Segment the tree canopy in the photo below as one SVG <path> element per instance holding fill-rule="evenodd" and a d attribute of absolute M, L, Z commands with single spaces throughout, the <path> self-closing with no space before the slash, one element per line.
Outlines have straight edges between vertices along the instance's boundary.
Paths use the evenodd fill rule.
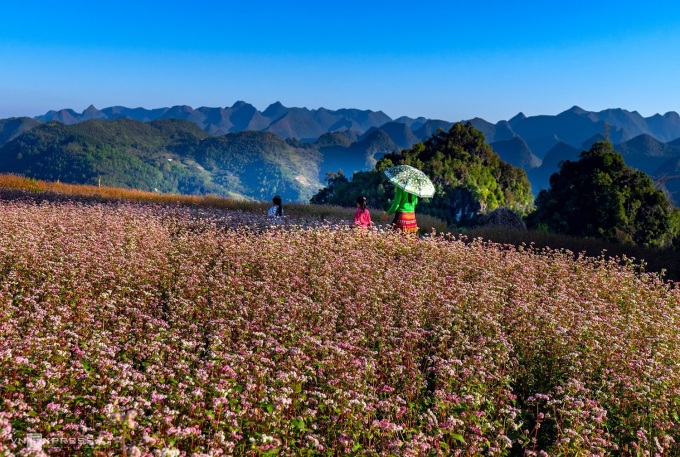
<path fill-rule="evenodd" d="M 543 227 L 555 232 L 582 237 L 594 237 L 613 241 L 650 246 L 665 246 L 671 243 L 678 230 L 678 213 L 661 191 L 655 189 L 651 178 L 644 173 L 627 166 L 621 154 L 614 151 L 610 142 L 596 142 L 589 151 L 583 151 L 578 161 L 563 161 L 559 171 L 551 176 L 549 189 L 540 191 L 535 203 L 536 209 L 528 218 L 528 225 L 535 227 Z"/>
<path fill-rule="evenodd" d="M 434 216 L 455 224 L 470 222 L 478 213 L 492 210 L 502 206 L 508 207 L 525 214 L 529 209 L 533 199 L 528 179 L 524 171 L 504 162 L 500 158 L 485 141 L 483 134 L 469 122 L 454 124 L 448 132 L 439 130 L 425 141 L 417 144 L 410 149 L 385 155 L 371 171 L 354 173 L 351 182 L 344 175 L 336 174 L 330 175 L 327 180 L 328 186 L 313 197 L 312 202 L 346 205 L 352 205 L 358 195 L 367 195 L 370 206 L 385 209 L 394 195 L 394 190 L 382 173 L 384 169 L 397 164 L 407 164 L 422 170 L 431 178 L 437 190 L 436 194 L 430 200 L 421 200 L 417 211 Z"/>

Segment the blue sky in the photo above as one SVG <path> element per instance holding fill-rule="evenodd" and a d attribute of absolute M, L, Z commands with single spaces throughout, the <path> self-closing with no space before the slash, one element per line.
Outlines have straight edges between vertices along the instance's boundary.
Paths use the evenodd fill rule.
<path fill-rule="evenodd" d="M 3 4 L 0 20 L 0 118 L 39 115 L 51 109 L 71 108 L 79 112 L 93 104 L 99 108 L 117 105 L 152 108 L 176 105 L 227 107 L 242 99 L 261 110 L 278 100 L 287 106 L 382 110 L 394 119 L 402 115 L 455 121 L 480 117 L 492 122 L 510 118 L 521 111 L 528 115 L 557 114 L 575 105 L 591 111 L 620 107 L 646 116 L 680 110 L 680 5 L 675 2 L 580 1 L 434 1 L 407 2 L 398 0 L 232 1 L 79 1 L 59 2 L 38 0 Z"/>

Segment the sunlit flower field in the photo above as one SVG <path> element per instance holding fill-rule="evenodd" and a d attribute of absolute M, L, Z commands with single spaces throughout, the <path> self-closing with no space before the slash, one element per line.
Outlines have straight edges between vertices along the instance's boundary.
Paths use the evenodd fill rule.
<path fill-rule="evenodd" d="M 363 230 L 293 221 L 270 229 L 261 215 L 228 210 L 117 203 L 47 203 L 0 201 L 0 455 L 252 456 L 359 455 L 371 456 L 524 455 L 680 455 L 680 291 L 673 285 L 604 258 L 577 258 L 567 252 L 521 249 L 442 236 L 408 237 L 381 230 Z"/>

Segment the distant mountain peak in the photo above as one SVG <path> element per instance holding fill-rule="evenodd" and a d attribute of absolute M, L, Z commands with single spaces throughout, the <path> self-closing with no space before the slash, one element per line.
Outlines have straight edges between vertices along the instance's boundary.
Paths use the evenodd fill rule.
<path fill-rule="evenodd" d="M 194 110 L 191 106 L 187 105 L 175 105 L 173 106 L 167 110 L 166 114 L 181 113 L 190 113 L 194 111 Z"/>
<path fill-rule="evenodd" d="M 266 108 L 262 113 L 262 115 L 268 118 L 275 119 L 281 117 L 289 111 L 279 100 Z"/>
<path fill-rule="evenodd" d="M 512 124 L 514 122 L 520 121 L 526 119 L 527 117 L 523 112 L 519 112 L 519 113 L 510 119 L 509 122 Z"/>
<path fill-rule="evenodd" d="M 582 115 L 588 114 L 588 112 L 580 107 L 576 105 L 574 105 L 569 109 L 564 112 L 565 113 L 569 113 L 573 114 Z"/>
<path fill-rule="evenodd" d="M 235 110 L 244 107 L 251 107 L 252 105 L 244 101 L 240 100 L 238 101 L 236 101 L 231 108 Z"/>
<path fill-rule="evenodd" d="M 98 119 L 106 118 L 106 115 L 100 111 L 95 107 L 91 104 L 88 108 L 83 111 L 81 115 L 83 120 L 87 120 Z"/>
<path fill-rule="evenodd" d="M 271 104 L 266 108 L 264 112 L 271 110 L 277 110 L 286 109 L 286 107 L 279 101 L 276 102 Z"/>

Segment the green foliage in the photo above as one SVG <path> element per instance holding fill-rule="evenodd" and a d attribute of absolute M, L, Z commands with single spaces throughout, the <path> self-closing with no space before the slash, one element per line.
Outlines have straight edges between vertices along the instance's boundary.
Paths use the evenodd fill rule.
<path fill-rule="evenodd" d="M 347 202 L 340 202 L 336 201 L 337 196 L 341 194 L 344 199 L 346 189 L 349 185 L 349 181 L 341 170 L 337 173 L 330 172 L 326 174 L 326 180 L 327 186 L 322 189 L 310 199 L 310 203 L 315 204 L 321 204 L 338 205 L 342 206 L 342 204 Z"/>
<path fill-rule="evenodd" d="M 358 172 L 354 172 L 351 183 L 341 171 L 334 173 L 328 173 L 326 178 L 327 186 L 311 198 L 310 202 L 316 204 L 322 204 L 344 206 L 354 206 L 358 197 L 362 195 L 366 196 L 369 208 L 380 208 L 390 199 L 394 197 L 394 188 L 388 181 L 382 172 L 374 171 Z"/>
<path fill-rule="evenodd" d="M 535 227 L 546 227 L 553 232 L 581 237 L 594 237 L 610 241 L 651 246 L 665 246 L 670 244 L 678 231 L 678 215 L 662 192 L 655 189 L 652 181 L 645 173 L 626 166 L 623 157 L 614 150 L 610 142 L 598 142 L 588 151 L 583 151 L 578 161 L 565 161 L 558 172 L 550 176 L 550 189 L 541 191 L 536 200 L 536 211 L 528 216 L 528 225 Z"/>
<path fill-rule="evenodd" d="M 90 121 L 68 126 L 57 122 L 39 125 L 17 136 L 0 148 L 0 172 L 8 172 L 39 179 L 77 184 L 97 184 L 100 179 L 103 185 L 152 191 L 200 195 L 244 196 L 267 201 L 275 194 L 279 194 L 287 201 L 307 201 L 321 184 L 318 180 L 318 164 L 320 160 L 318 152 L 307 148 L 295 148 L 269 132 L 242 132 L 214 138 L 192 122 L 175 119 L 164 119 L 146 123 L 125 119 L 114 121 Z"/>
<path fill-rule="evenodd" d="M 524 214 L 529 209 L 532 199 L 529 182 L 524 171 L 502 161 L 486 142 L 482 133 L 469 123 L 457 123 L 447 132 L 440 130 L 424 142 L 414 145 L 411 149 L 389 154 L 380 159 L 372 171 L 355 173 L 350 183 L 344 176 L 340 180 L 336 174 L 327 179 L 328 187 L 319 192 L 311 201 L 319 203 L 352 205 L 358 195 L 366 195 L 372 207 L 386 208 L 395 191 L 381 172 L 385 169 L 396 164 L 406 164 L 422 170 L 432 179 L 437 190 L 435 196 L 419 203 L 418 212 L 440 218 L 452 224 L 470 222 L 481 212 L 492 210 L 504 205 Z"/>

